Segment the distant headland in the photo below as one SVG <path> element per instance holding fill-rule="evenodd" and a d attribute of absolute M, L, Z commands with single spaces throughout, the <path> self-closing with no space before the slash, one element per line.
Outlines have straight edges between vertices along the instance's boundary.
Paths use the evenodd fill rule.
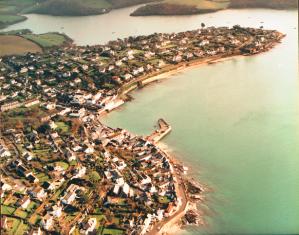
<path fill-rule="evenodd" d="M 153 3 L 142 6 L 136 9 L 131 15 L 134 16 L 139 16 L 162 15 L 187 15 L 208 13 L 215 12 L 220 10 L 229 9 L 259 8 L 280 9 L 297 9 L 297 0 L 271 0 L 267 1 L 261 0 L 206 0 L 197 1 L 193 0 L 185 1 L 171 0 L 167 0 L 162 2 L 157 3 Z"/>
<path fill-rule="evenodd" d="M 147 4 L 142 6 L 141 6 L 131 13 L 132 16 L 168 15 L 186 15 L 201 14 L 215 12 L 220 10 L 229 9 L 259 8 L 280 9 L 297 9 L 297 0 L 211 0 L 187 0 L 183 1 L 177 0 L 96 0 L 98 1 L 90 0 L 32 0 L 30 1 L 2 1 L 0 5 L 0 29 L 27 19 L 27 17 L 21 14 L 30 14 L 32 13 L 59 16 L 83 16 L 104 14 L 108 13 L 112 10 L 136 5 L 143 4 Z"/>

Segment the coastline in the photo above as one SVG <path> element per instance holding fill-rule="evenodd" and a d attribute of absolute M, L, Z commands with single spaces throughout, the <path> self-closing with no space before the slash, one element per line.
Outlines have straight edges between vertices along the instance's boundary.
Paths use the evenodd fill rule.
<path fill-rule="evenodd" d="M 166 144 L 159 142 L 156 145 L 165 153 L 173 167 L 175 168 L 174 173 L 174 177 L 176 178 L 176 182 L 177 192 L 181 199 L 181 205 L 179 209 L 170 217 L 164 219 L 153 226 L 150 232 L 146 233 L 149 235 L 153 235 L 158 234 L 162 235 L 173 234 L 177 234 L 181 231 L 183 231 L 182 227 L 184 226 L 182 219 L 186 214 L 189 210 L 193 210 L 197 212 L 199 217 L 198 220 L 201 221 L 197 224 L 193 224 L 196 226 L 204 226 L 206 225 L 203 218 L 204 214 L 203 214 L 198 210 L 197 205 L 199 202 L 204 203 L 204 197 L 201 195 L 206 192 L 206 188 L 198 181 L 195 182 L 196 184 L 202 191 L 200 194 L 200 199 L 195 201 L 191 199 L 185 185 L 189 180 L 193 180 L 185 173 L 186 176 L 182 176 L 182 172 L 174 166 L 179 166 L 183 168 L 184 167 L 183 163 L 178 160 L 174 155 L 170 153 L 169 148 Z"/>
<path fill-rule="evenodd" d="M 149 232 L 145 233 L 148 235 L 163 234 L 176 234 L 181 231 L 182 226 L 181 219 L 185 216 L 187 211 L 191 210 L 195 210 L 199 212 L 196 207 L 197 202 L 192 202 L 188 195 L 187 189 L 185 187 L 185 182 L 189 180 L 188 176 L 183 177 L 179 176 L 183 173 L 176 169 L 174 171 L 174 175 L 176 183 L 177 194 L 180 195 L 181 200 L 181 204 L 177 210 L 172 216 L 164 218 L 160 221 L 152 225 L 152 227 Z M 243 55 L 233 55 L 219 58 L 219 56 L 211 58 L 200 59 L 196 60 L 186 63 L 180 63 L 174 66 L 174 68 L 169 71 L 165 72 L 152 76 L 147 76 L 139 79 L 143 81 L 145 86 L 147 86 L 154 83 L 154 82 L 158 82 L 168 78 L 173 75 L 188 69 L 192 69 L 196 67 L 203 66 L 211 64 L 218 63 L 238 57 Z M 169 153 L 169 149 L 167 145 L 162 143 L 159 140 L 155 145 L 165 153 L 168 159 L 171 164 L 173 169 L 175 165 L 179 165 L 183 167 L 183 165 L 173 154 Z M 128 94 L 138 88 L 138 86 L 133 86 L 119 94 L 117 98 L 123 100 L 124 102 L 119 105 L 109 112 L 101 113 L 100 118 L 121 107 L 125 102 L 121 97 Z M 204 226 L 205 225 L 202 214 L 199 214 L 200 225 Z M 207 191 L 197 180 L 195 184 L 199 184 L 203 192 Z M 198 201 L 202 202 L 202 198 Z"/>
<path fill-rule="evenodd" d="M 220 63 L 231 59 L 240 57 L 244 57 L 244 55 L 236 54 L 237 55 L 220 56 L 216 56 L 208 58 L 202 58 L 187 62 L 180 63 L 176 65 L 171 65 L 166 68 L 173 67 L 171 68 L 165 72 L 160 72 L 152 74 L 147 75 L 126 84 L 124 85 L 126 86 L 129 84 L 130 88 L 129 86 L 127 89 L 121 91 L 115 99 L 123 102 L 120 103 L 111 110 L 109 111 L 102 112 L 99 114 L 100 118 L 104 117 L 105 116 L 113 111 L 118 109 L 127 102 L 129 102 L 123 97 L 138 89 L 137 83 L 141 81 L 142 83 L 142 88 L 157 82 L 170 78 L 171 76 L 187 70 L 202 66 L 205 66 L 211 64 Z"/>
<path fill-rule="evenodd" d="M 199 211 L 196 207 L 198 202 L 203 202 L 204 200 L 201 194 L 206 191 L 205 188 L 196 181 L 194 186 L 197 186 L 201 191 L 199 198 L 195 199 L 195 198 L 190 199 L 188 191 L 185 186 L 185 183 L 190 182 L 188 176 L 184 177 L 179 176 L 183 173 L 178 170 L 174 170 L 173 172 L 176 184 L 176 189 L 177 195 L 181 197 L 180 205 L 173 215 L 167 217 L 162 220 L 152 225 L 150 230 L 145 234 L 149 235 L 153 235 L 158 234 L 163 235 L 172 234 L 176 234 L 181 230 L 182 226 L 182 219 L 188 211 L 195 211 L 198 217 L 197 219 L 198 223 L 194 224 L 203 226 L 206 225 L 203 218 L 204 214 Z M 179 63 L 173 66 L 170 65 L 171 69 L 165 72 L 161 72 L 157 74 L 151 74 L 147 75 L 128 83 L 129 87 L 118 94 L 116 98 L 117 100 L 121 100 L 124 102 L 119 103 L 119 105 L 109 111 L 109 113 L 113 110 L 117 109 L 126 102 L 122 97 L 139 88 L 138 83 L 141 82 L 143 87 L 170 77 L 170 76 L 189 69 L 201 66 L 206 65 L 223 62 L 224 61 L 239 57 L 248 56 L 247 54 L 242 54 L 236 53 L 236 54 L 216 56 L 213 56 L 209 58 L 202 58 L 191 61 Z M 159 143 L 154 144 L 163 151 L 166 155 L 173 169 L 174 169 L 176 164 L 183 166 L 177 159 L 166 150 L 165 145 L 164 146 Z M 250 54 L 251 56 L 261 54 L 268 51 L 278 44 L 280 43 L 278 42 L 273 43 L 271 47 L 259 52 L 254 54 Z M 105 112 L 101 114 L 100 113 L 99 118 L 101 118 L 108 113 L 108 112 Z"/>
<path fill-rule="evenodd" d="M 156 151 L 160 148 L 159 152 L 165 155 L 162 159 L 166 166 L 162 167 L 167 169 L 168 178 L 165 178 L 165 183 L 169 184 L 169 190 L 171 193 L 171 199 L 167 204 L 167 209 L 165 211 L 162 215 L 162 217 L 156 217 L 162 221 L 149 223 L 144 227 L 143 231 L 147 231 L 151 229 L 149 233 L 153 232 L 153 234 L 161 233 L 165 234 L 175 227 L 187 223 L 194 224 L 201 224 L 197 218 L 201 216 L 198 213 L 192 214 L 194 207 L 190 208 L 190 204 L 202 201 L 201 193 L 204 191 L 201 186 L 198 186 L 197 182 L 189 180 L 188 177 L 182 177 L 187 170 L 181 163 L 177 163 L 176 158 L 158 146 L 157 142 L 164 136 L 165 132 L 160 131 L 161 138 L 150 140 L 152 143 L 151 147 Z M 247 55 L 240 51 L 232 53 L 230 52 L 215 56 L 209 56 L 204 58 L 192 57 L 194 59 L 179 63 L 166 65 L 163 69 L 159 68 L 156 68 L 155 72 L 148 72 L 145 76 L 144 73 L 140 76 L 130 82 L 128 82 L 109 93 L 105 94 L 106 100 L 103 101 L 104 106 L 99 106 L 100 109 L 92 109 L 96 111 L 87 114 L 89 115 L 81 114 L 81 110 L 78 114 L 72 112 L 70 116 L 75 116 L 74 114 L 87 124 L 91 133 L 96 132 L 94 128 L 100 123 L 91 121 L 95 119 L 95 112 L 100 112 L 107 110 L 111 111 L 118 107 L 126 101 L 128 101 L 127 97 L 122 97 L 137 88 L 143 87 L 155 81 L 158 81 L 168 77 L 172 74 L 182 71 L 185 69 L 201 65 L 213 64 L 219 62 L 230 59 L 236 56 L 243 55 Z M 83 126 L 87 143 L 87 148 L 90 139 L 85 126 Z M 273 43 L 267 45 L 267 50 L 260 50 L 259 53 L 269 50 L 275 44 Z M 120 142 L 118 146 L 120 151 L 124 145 L 125 147 L 127 142 Z M 151 165 L 148 168 L 149 176 L 153 173 Z M 184 216 L 184 220 L 178 225 L 178 221 Z M 102 135 L 96 133 L 95 139 Z M 159 187 L 161 185 L 154 179 L 155 184 L 156 182 Z M 152 214 L 158 214 L 157 211 L 153 211 Z M 147 226 L 151 224 L 152 229 Z M 56 144 L 51 136 L 51 140 Z M 160 204 L 166 204 L 162 202 L 159 201 Z M 115 169 L 114 165 L 110 168 Z M 149 195 L 153 196 L 151 191 Z M 131 181 L 130 177 L 127 181 Z M 125 134 L 123 139 L 126 139 Z M 133 168 L 136 166 L 132 164 Z M 144 178 L 142 174 L 141 179 Z M 114 130 L 110 128 L 112 132 Z M 162 208 L 165 209 L 164 205 Z"/>

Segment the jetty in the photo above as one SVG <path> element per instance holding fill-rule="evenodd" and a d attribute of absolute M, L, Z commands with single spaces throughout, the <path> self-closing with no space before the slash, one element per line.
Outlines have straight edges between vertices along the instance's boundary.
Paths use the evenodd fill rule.
<path fill-rule="evenodd" d="M 151 142 L 156 143 L 158 142 L 168 134 L 170 133 L 172 129 L 171 127 L 164 119 L 160 118 L 157 123 L 158 125 L 158 129 L 157 129 L 150 135 L 146 137 L 147 140 Z"/>

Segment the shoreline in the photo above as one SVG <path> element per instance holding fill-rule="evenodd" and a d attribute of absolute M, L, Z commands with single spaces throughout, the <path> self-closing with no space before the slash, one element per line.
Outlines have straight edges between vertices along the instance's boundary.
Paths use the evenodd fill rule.
<path fill-rule="evenodd" d="M 187 189 L 185 187 L 185 182 L 191 179 L 187 176 L 183 177 L 179 176 L 180 174 L 176 168 L 173 172 L 176 183 L 176 191 L 179 196 L 180 194 L 181 201 L 181 205 L 174 214 L 169 217 L 163 218 L 163 220 L 153 224 L 149 232 L 145 233 L 148 235 L 159 235 L 176 234 L 182 230 L 183 225 L 181 220 L 186 214 L 190 210 L 194 210 L 198 212 L 200 224 L 195 224 L 195 226 L 205 226 L 203 215 L 196 207 L 198 201 L 202 201 L 202 198 L 196 202 L 191 200 L 188 195 Z M 188 62 L 180 63 L 174 66 L 174 68 L 169 71 L 165 72 L 152 76 L 151 75 L 143 77 L 134 81 L 135 83 L 141 80 L 145 83 L 143 87 L 153 84 L 154 82 L 158 82 L 168 78 L 173 75 L 189 69 L 207 65 L 226 61 L 236 57 L 243 57 L 243 55 L 234 55 L 230 56 L 218 56 L 211 58 L 199 59 L 192 61 Z M 171 164 L 173 169 L 175 168 L 174 165 L 178 165 L 183 166 L 183 163 L 179 161 L 176 157 L 169 153 L 169 149 L 167 145 L 163 143 L 163 145 L 159 139 L 155 144 L 159 149 L 165 153 L 168 159 Z M 123 101 L 120 105 L 108 112 L 105 112 L 100 115 L 100 119 L 107 115 L 111 112 L 120 108 L 120 107 L 127 102 L 121 98 L 121 97 L 130 93 L 137 89 L 138 85 L 134 85 L 118 95 L 116 99 L 119 99 Z M 206 188 L 197 181 L 196 182 L 205 193 Z"/>
<path fill-rule="evenodd" d="M 132 86 L 126 89 L 120 93 L 118 95 L 113 102 L 116 100 L 117 101 L 123 101 L 109 111 L 105 110 L 105 111 L 100 113 L 99 116 L 101 118 L 105 117 L 107 115 L 112 112 L 112 111 L 117 110 L 127 102 L 131 102 L 123 98 L 128 95 L 132 92 L 138 90 L 137 82 L 141 81 L 142 83 L 142 88 L 138 88 L 141 89 L 152 84 L 156 83 L 169 78 L 173 75 L 180 74 L 178 73 L 183 72 L 189 69 L 193 69 L 202 66 L 224 62 L 234 58 L 242 57 L 246 57 L 243 55 L 235 54 L 237 55 L 221 56 L 221 57 L 217 56 L 203 59 L 204 58 L 197 59 L 193 61 L 180 63 L 176 65 L 169 65 L 169 67 L 173 67 L 175 68 L 171 68 L 169 71 L 163 72 L 159 72 L 156 74 L 149 74 L 142 77 L 138 79 L 128 83 L 129 84 L 132 83 Z M 127 84 L 124 84 L 125 87 Z M 259 53 L 260 54 L 263 52 Z"/>
<path fill-rule="evenodd" d="M 183 225 L 181 219 L 185 216 L 188 211 L 192 210 L 197 212 L 198 219 L 199 223 L 193 224 L 196 226 L 205 226 L 206 224 L 203 218 L 204 214 L 196 208 L 197 203 L 204 201 L 204 197 L 199 196 L 201 197 L 197 200 L 189 198 L 189 193 L 184 184 L 190 180 L 188 177 L 181 177 L 179 172 L 175 172 L 179 170 L 174 170 L 173 173 L 175 179 L 176 185 L 176 191 L 178 196 L 179 194 L 181 198 L 180 205 L 173 215 L 169 216 L 158 222 L 152 225 L 150 230 L 145 234 L 150 235 L 161 234 L 159 235 L 175 234 L 182 230 Z M 209 58 L 202 58 L 191 61 L 179 63 L 171 67 L 174 67 L 168 71 L 156 74 L 152 74 L 146 75 L 129 83 L 124 85 L 129 85 L 129 87 L 117 95 L 116 100 L 124 101 L 119 104 L 119 105 L 108 112 L 101 113 L 99 116 L 100 119 L 105 115 L 117 109 L 125 103 L 128 102 L 121 97 L 127 95 L 138 88 L 138 82 L 142 82 L 142 87 L 152 84 L 154 82 L 158 82 L 187 69 L 189 69 L 205 65 L 214 64 L 218 63 L 235 58 L 249 56 L 246 54 L 233 54 L 231 55 L 213 56 Z M 159 140 L 155 145 L 165 153 L 173 169 L 176 164 L 183 166 L 183 164 L 166 150 L 164 144 L 164 148 L 161 144 Z M 280 43 L 278 42 L 272 44 L 272 46 L 264 50 L 254 54 L 250 54 L 250 56 L 261 54 L 268 51 L 278 44 Z M 198 182 L 200 181 L 196 181 L 196 185 L 198 185 L 202 191 L 200 195 L 207 189 Z"/>
<path fill-rule="evenodd" d="M 169 153 L 157 143 L 172 129 L 163 119 L 159 119 L 159 128 L 149 137 L 138 137 L 121 128 L 114 129 L 107 126 L 107 129 L 101 128 L 101 113 L 108 113 L 105 111 L 112 111 L 130 99 L 126 95 L 134 90 L 171 76 L 187 69 L 202 65 L 207 65 L 231 59 L 236 56 L 241 56 L 258 54 L 269 50 L 279 42 L 283 35 L 275 30 L 269 35 L 262 31 L 255 31 L 255 29 L 247 29 L 251 32 L 261 32 L 269 37 L 266 45 L 259 46 L 252 44 L 257 36 L 253 36 L 240 41 L 237 46 L 231 49 L 229 43 L 226 51 L 224 47 L 209 51 L 205 49 L 207 53 L 186 54 L 185 59 L 175 57 L 171 60 L 158 54 L 158 58 L 162 57 L 163 67 L 159 64 L 149 69 L 135 72 L 134 67 L 130 70 L 135 76 L 130 75 L 132 79 L 125 79 L 119 80 L 118 86 L 104 86 L 105 90 L 99 92 L 96 86 L 82 95 L 66 83 L 67 92 L 70 96 L 79 95 L 74 99 L 68 96 L 59 96 L 53 105 L 59 104 L 54 115 L 47 116 L 45 121 L 50 126 L 50 120 L 56 122 L 60 119 L 50 119 L 56 115 L 63 116 L 69 111 L 69 117 L 78 117 L 81 129 L 61 137 L 66 145 L 59 146 L 58 139 L 55 143 L 54 133 L 45 136 L 50 140 L 49 144 L 54 144 L 56 150 L 63 153 L 61 149 L 67 146 L 75 151 L 76 145 L 86 153 L 92 152 L 91 146 L 99 145 L 95 151 L 104 152 L 101 162 L 106 161 L 107 165 L 95 169 L 102 172 L 108 170 L 104 177 L 110 179 L 109 172 L 115 172 L 118 168 L 132 171 L 129 176 L 122 172 L 126 181 L 131 182 L 133 186 L 139 188 L 155 202 L 153 209 L 145 211 L 144 216 L 149 217 L 143 221 L 138 218 L 141 214 L 128 214 L 128 219 L 134 218 L 137 222 L 130 225 L 123 224 L 125 230 L 131 231 L 130 227 L 135 227 L 138 232 L 142 229 L 141 234 L 167 234 L 171 229 L 187 224 L 203 225 L 203 214 L 195 208 L 199 202 L 203 205 L 204 197 L 202 193 L 206 191 L 199 183 L 201 176 L 196 181 L 186 174 L 188 169 L 176 158 L 174 153 Z M 0 107 L 4 112 L 24 104 L 26 107 L 34 102 L 47 101 L 41 105 L 51 104 L 52 100 L 47 98 L 52 95 L 52 91 L 49 96 L 48 92 L 33 100 L 27 100 L 25 104 L 18 101 L 14 103 L 8 103 Z M 148 207 L 138 201 L 144 200 L 141 192 L 136 195 L 141 197 L 135 202 L 142 213 Z M 114 164 L 115 159 L 110 159 L 111 154 L 116 154 L 125 161 L 123 166 Z M 82 158 L 88 155 L 83 154 L 78 157 L 78 162 L 86 164 L 88 170 L 94 170 L 93 165 L 88 163 Z M 66 91 L 64 86 L 62 90 L 53 90 L 55 96 Z M 73 53 L 64 53 L 70 48 L 66 47 L 60 60 Z M 127 157 L 127 150 L 136 155 L 136 159 Z M 174 52 L 179 54 L 187 53 L 184 48 Z M 97 106 L 93 107 L 88 106 L 91 98 Z M 139 165 L 134 163 L 135 159 L 146 162 Z M 233 33 L 243 29 L 237 26 L 233 29 Z M 129 191 L 122 189 L 127 196 L 133 196 Z M 98 96 L 107 91 L 100 101 Z M 62 131 L 57 131 L 56 136 L 63 135 Z M 118 181 L 119 177 L 115 176 L 112 182 Z M 77 55 L 80 48 L 73 48 Z M 167 198 L 155 198 L 156 194 Z M 74 127 L 77 123 L 71 122 L 70 127 Z M 112 192 L 118 196 L 121 196 L 118 191 Z M 110 191 L 105 190 L 108 199 Z M 195 51 L 194 47 L 190 47 L 189 51 Z M 71 137 L 75 140 L 67 144 Z M 56 69 L 60 71 L 59 61 Z M 154 188 L 148 183 L 153 181 Z M 68 122 L 68 118 L 63 118 L 64 122 Z M 192 31 L 195 38 L 197 31 Z M 178 44 L 179 36 L 174 41 Z M 137 158 L 146 154 L 145 158 Z M 85 208 L 89 209 L 89 201 Z M 88 59 L 94 59 L 92 54 Z M 87 69 L 81 63 L 83 70 Z M 124 185 L 124 180 L 118 184 Z M 78 110 L 81 105 L 85 108 Z M 148 161 L 152 156 L 154 160 Z M 50 86 L 60 87 L 55 84 Z M 108 181 L 101 182 L 105 185 Z M 42 63 L 40 67 L 46 67 Z M 212 35 L 217 34 L 216 30 Z M 103 207 L 104 203 L 98 206 Z M 105 211 L 108 215 L 110 211 Z M 108 156 L 104 155 L 107 151 Z M 48 54 L 52 56 L 56 54 Z M 123 70 L 115 70 L 119 72 Z M 22 144 L 26 144 L 24 140 Z"/>
<path fill-rule="evenodd" d="M 167 144 L 159 142 L 155 145 L 159 148 L 164 152 L 175 170 L 174 171 L 174 176 L 176 179 L 177 195 L 183 194 L 185 195 L 181 195 L 182 203 L 180 207 L 172 216 L 165 218 L 161 221 L 154 225 L 151 230 L 146 235 L 153 235 L 157 234 L 164 235 L 176 234 L 181 231 L 183 231 L 184 224 L 182 223 L 182 219 L 190 209 L 198 212 L 198 218 L 200 222 L 199 224 L 189 224 L 196 226 L 204 226 L 206 225 L 203 218 L 204 214 L 196 207 L 199 202 L 204 202 L 204 195 L 202 198 L 202 194 L 208 190 L 198 181 L 191 179 L 186 173 L 186 176 L 181 176 L 182 172 L 173 166 L 179 166 L 184 167 L 183 163 L 178 159 L 170 152 L 170 149 Z M 199 200 L 193 200 L 189 196 L 188 190 L 185 188 L 185 183 L 189 181 L 194 181 L 198 187 L 202 189 L 201 196 Z"/>

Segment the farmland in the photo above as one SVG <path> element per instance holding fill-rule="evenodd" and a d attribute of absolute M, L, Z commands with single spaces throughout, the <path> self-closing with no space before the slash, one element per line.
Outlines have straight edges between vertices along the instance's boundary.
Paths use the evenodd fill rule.
<path fill-rule="evenodd" d="M 19 36 L 9 35 L 0 35 L 0 56 L 9 55 L 16 55 L 14 54 L 20 55 L 25 54 L 29 52 L 42 52 L 42 48 L 35 43 L 34 43 L 26 39 Z"/>

